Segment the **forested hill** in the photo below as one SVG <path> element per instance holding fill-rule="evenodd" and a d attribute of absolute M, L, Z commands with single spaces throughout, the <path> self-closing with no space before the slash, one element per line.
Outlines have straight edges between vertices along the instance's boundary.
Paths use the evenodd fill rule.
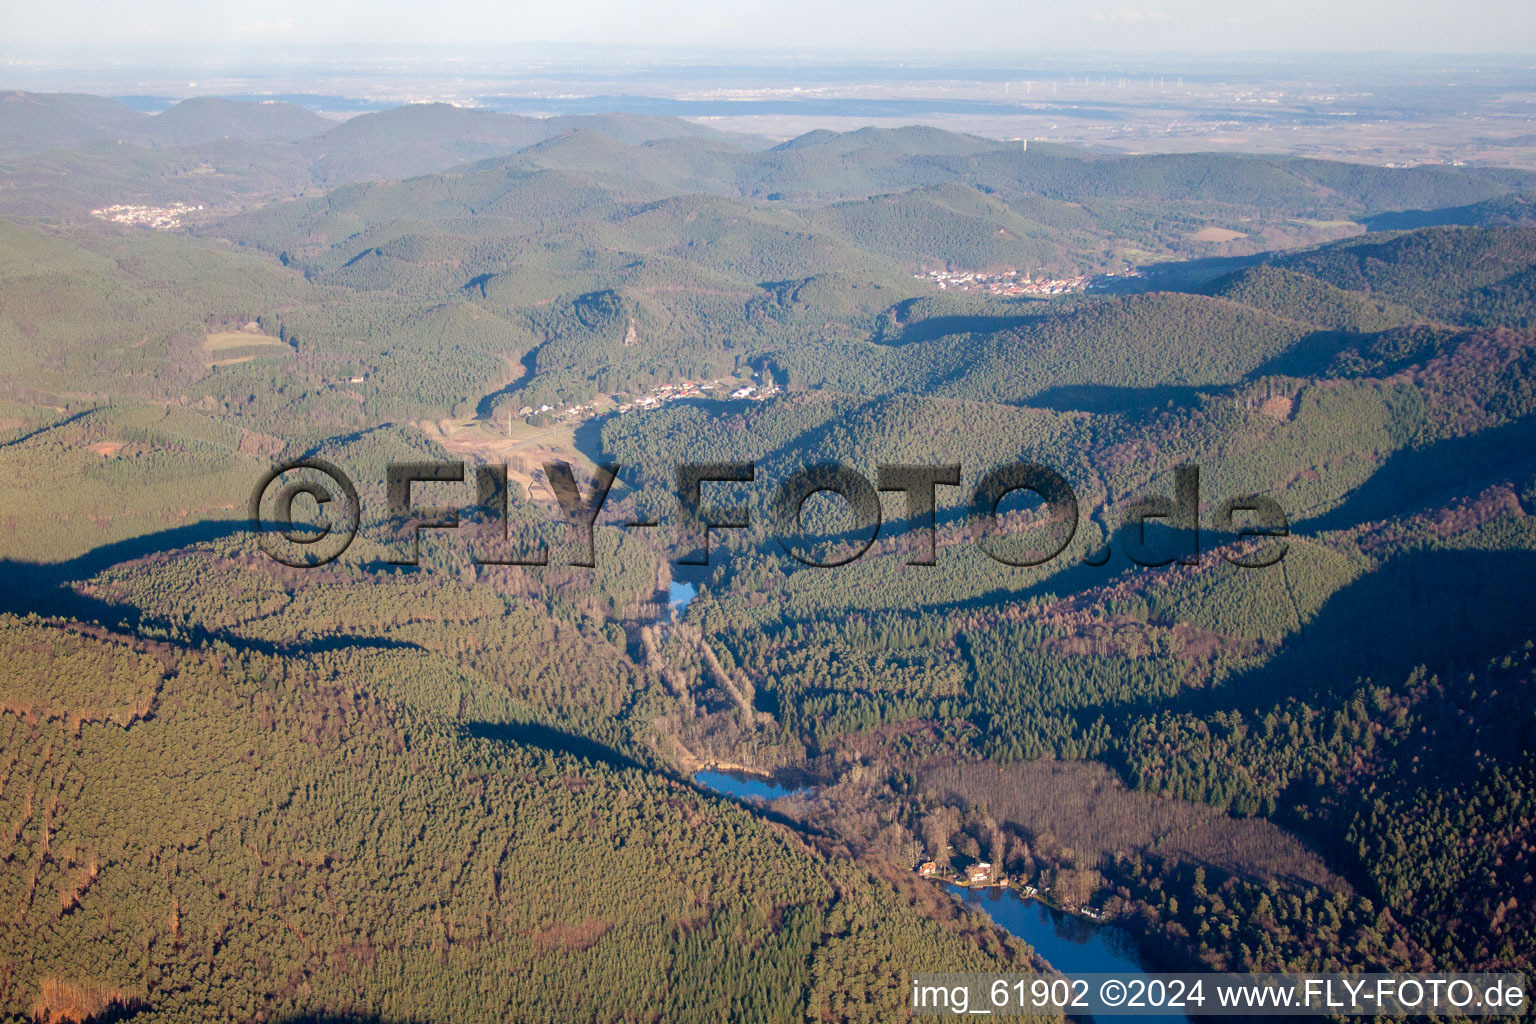
<path fill-rule="evenodd" d="M 1448 322 L 1484 326 L 1530 326 L 1530 310 L 1536 295 L 1536 227 L 1495 228 L 1441 227 L 1379 237 L 1369 236 L 1314 252 L 1281 258 L 1280 265 L 1334 284 L 1418 310 L 1421 315 Z"/>
<path fill-rule="evenodd" d="M 144 114 L 108 99 L 84 95 L 11 92 L 0 94 L 0 157 L 100 142 L 132 142 L 160 146 L 192 145 L 230 138 L 253 142 L 295 140 L 318 134 L 336 126 L 333 122 L 294 104 L 282 102 L 254 103 L 203 97 L 184 100 L 158 115 Z"/>
<path fill-rule="evenodd" d="M 0 646 L 9 682 L 0 717 L 0 804 L 9 823 L 0 888 L 9 913 L 0 933 L 0 1011 L 9 1019 L 95 1020 L 112 1010 L 149 1019 L 307 1020 L 328 1009 L 377 1008 L 387 1020 L 631 1020 L 640 1008 L 671 1021 L 831 1019 L 882 1021 L 901 1011 L 907 976 L 936 962 L 975 970 L 1024 969 L 1030 961 L 931 897 L 912 907 L 912 883 L 819 855 L 789 831 L 622 759 L 583 758 L 508 739 L 525 733 L 461 720 L 421 704 L 443 682 L 494 701 L 517 701 L 504 686 L 422 645 L 370 658 L 366 642 L 308 654 L 264 655 L 237 637 L 197 646 L 144 642 L 86 627 L 0 617 Z M 596 685 L 599 662 L 575 663 L 525 664 L 534 674 L 577 673 Z"/>
<path fill-rule="evenodd" d="M 8 196 L 1 212 L 25 216 L 45 211 L 71 214 L 116 201 L 228 203 L 362 180 L 386 180 L 437 172 L 487 157 L 523 168 L 559 168 L 607 181 L 645 181 L 669 193 L 701 191 L 779 201 L 858 199 L 928 186 L 961 183 L 1015 201 L 1091 204 L 1098 215 L 1122 206 L 1184 224 L 1191 204 L 1214 204 L 1225 216 L 1225 227 L 1272 243 L 1305 224 L 1449 208 L 1480 209 L 1531 189 L 1530 174 L 1465 167 L 1386 168 L 1316 160 L 1218 154 L 1109 156 L 1058 146 L 991 140 L 928 128 L 868 129 L 845 133 L 816 132 L 771 148 L 759 138 L 722 132 L 676 118 L 624 115 L 535 118 L 428 103 L 363 114 L 336 125 L 290 104 L 191 99 L 151 117 L 97 96 L 8 93 L 0 101 L 0 165 L 24 193 Z M 70 190 L 49 190 L 44 179 L 63 171 L 78 178 Z M 594 148 L 586 132 L 615 143 Z M 1260 207 L 1278 219 L 1251 217 Z"/>
<path fill-rule="evenodd" d="M 180 101 L 159 114 L 146 114 L 105 98 L 82 94 L 0 93 L 0 157 L 101 142 L 131 142 L 158 147 L 194 145 L 228 139 L 256 142 L 315 140 L 302 150 L 310 156 L 347 151 L 371 161 L 366 177 L 398 177 L 390 152 L 397 147 L 418 147 L 418 159 L 429 159 L 427 153 L 453 147 L 459 159 L 482 146 L 482 151 L 518 148 L 580 128 L 604 132 L 634 145 L 675 134 L 750 142 L 746 136 L 730 136 L 674 118 L 614 115 L 542 119 L 458 108 L 445 104 L 418 104 L 357 115 L 341 123 L 285 101 L 250 102 L 203 96 Z"/>

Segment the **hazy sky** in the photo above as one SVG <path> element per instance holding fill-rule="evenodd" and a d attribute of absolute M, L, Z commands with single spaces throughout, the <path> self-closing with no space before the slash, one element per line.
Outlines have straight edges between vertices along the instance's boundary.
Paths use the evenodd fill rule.
<path fill-rule="evenodd" d="M 218 50 L 326 45 L 342 56 L 348 46 L 431 44 L 477 48 L 547 42 L 805 51 L 927 52 L 1002 51 L 1023 55 L 1049 51 L 1140 50 L 1209 51 L 1492 51 L 1536 54 L 1536 0 L 1132 0 L 1131 4 L 1024 0 L 851 0 L 665 0 L 656 3 L 639 0 L 447 0 L 268 0 L 261 2 L 214 0 L 0 0 L 0 54 L 13 59 L 76 47 L 104 48 L 121 57 L 172 46 Z"/>

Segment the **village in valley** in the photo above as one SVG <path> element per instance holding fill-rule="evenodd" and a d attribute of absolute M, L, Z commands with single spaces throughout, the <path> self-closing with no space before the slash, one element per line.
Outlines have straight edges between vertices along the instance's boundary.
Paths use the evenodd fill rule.
<path fill-rule="evenodd" d="M 653 387 L 640 394 L 603 394 L 585 402 L 527 404 L 511 395 L 496 403 L 490 415 L 422 421 L 418 424 L 430 438 L 453 454 L 506 464 L 510 478 L 530 492 L 555 500 L 543 481 L 542 463 L 563 460 L 590 469 L 592 463 L 575 442 L 576 431 L 584 424 L 604 416 L 638 414 L 676 401 L 765 401 L 781 392 L 771 374 L 742 370 L 741 375 L 699 381 L 686 379 Z"/>
<path fill-rule="evenodd" d="M 150 228 L 161 231 L 172 230 L 181 226 L 183 218 L 189 214 L 204 210 L 202 205 L 193 206 L 178 202 L 163 206 L 117 204 L 89 211 L 92 217 L 110 222 Z"/>
<path fill-rule="evenodd" d="M 508 423 L 514 415 L 535 427 L 558 423 L 576 423 L 609 413 L 626 414 L 632 412 L 656 409 L 670 402 L 682 400 L 742 400 L 763 401 L 779 393 L 779 388 L 769 375 L 764 374 L 756 384 L 750 379 L 731 377 L 701 381 L 687 380 L 659 385 L 640 395 L 621 395 L 601 396 L 588 403 L 523 405 L 513 410 L 509 404 L 502 407 L 495 416 L 498 423 Z"/>
<path fill-rule="evenodd" d="M 1009 269 L 991 273 L 971 270 L 930 270 L 925 273 L 913 275 L 915 279 L 931 281 L 942 291 L 971 292 L 1006 298 L 1049 298 L 1112 288 L 1126 280 L 1144 277 L 1143 271 L 1127 265 L 1121 271 L 1098 274 L 1079 274 L 1067 277 L 1034 276 L 1027 272 Z"/>
<path fill-rule="evenodd" d="M 913 277 L 933 281 L 943 291 L 979 292 L 1000 297 L 1043 297 L 1077 293 L 1087 290 L 1091 281 L 1091 275 L 1081 274 L 1065 278 L 1034 277 L 1027 272 L 1010 269 L 992 274 L 974 271 L 931 270 Z"/>

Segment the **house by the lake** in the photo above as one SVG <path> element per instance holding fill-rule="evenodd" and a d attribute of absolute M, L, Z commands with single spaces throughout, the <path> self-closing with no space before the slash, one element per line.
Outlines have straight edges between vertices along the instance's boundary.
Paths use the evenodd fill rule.
<path fill-rule="evenodd" d="M 993 865 L 988 862 L 977 862 L 966 869 L 967 884 L 985 884 L 993 881 Z"/>

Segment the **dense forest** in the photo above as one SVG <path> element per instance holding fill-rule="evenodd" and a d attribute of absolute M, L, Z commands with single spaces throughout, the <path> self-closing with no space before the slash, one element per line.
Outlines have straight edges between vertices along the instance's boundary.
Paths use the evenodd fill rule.
<path fill-rule="evenodd" d="M 814 133 L 779 145 L 659 117 L 526 118 L 423 104 L 329 123 L 287 106 L 192 100 L 151 119 L 92 97 L 38 96 L 0 104 L 0 567 L 0 1019 L 23 1021 L 887 1020 L 902 1012 L 913 972 L 1042 968 L 1040 957 L 913 869 L 932 860 L 941 876 L 984 861 L 1061 908 L 1127 931 L 1169 969 L 1523 971 L 1536 968 L 1536 635 L 1530 613 L 1536 542 L 1536 177 L 1482 167 L 1383 168 L 1266 156 L 1114 156 L 916 128 Z M 333 562 L 302 570 L 271 560 L 247 510 L 264 472 L 304 458 L 341 468 L 358 491 L 358 536 Z M 832 460 L 877 483 L 891 467 L 958 467 L 935 488 L 932 518 L 897 487 L 878 492 L 880 525 L 866 545 L 844 500 L 819 491 L 794 519 L 807 550 L 863 553 L 834 569 L 805 564 L 785 542 L 774 495 L 804 468 Z M 745 526 L 712 530 L 708 565 L 686 565 L 678 466 L 751 463 L 751 479 L 706 484 L 703 505 L 745 512 Z M 1017 490 L 983 508 L 989 473 L 1025 461 L 1060 474 L 1076 498 L 1072 534 L 1052 559 L 1040 502 Z M 451 512 L 404 563 L 387 471 L 405 464 L 463 463 L 464 473 L 406 489 L 414 508 Z M 587 494 L 605 466 L 616 473 L 582 565 L 558 502 L 557 462 Z M 692 778 L 709 765 L 790 779 L 794 792 L 766 804 L 726 800 Z M 165 231 L 92 215 L 100 206 L 201 205 Z M 1241 535 L 1259 497 L 1284 512 L 1284 533 Z M 505 509 L 475 507 L 491 466 L 503 467 Z M 512 543 L 548 551 L 548 566 L 495 564 Z M 1185 523 L 1174 501 L 1198 477 Z"/>

